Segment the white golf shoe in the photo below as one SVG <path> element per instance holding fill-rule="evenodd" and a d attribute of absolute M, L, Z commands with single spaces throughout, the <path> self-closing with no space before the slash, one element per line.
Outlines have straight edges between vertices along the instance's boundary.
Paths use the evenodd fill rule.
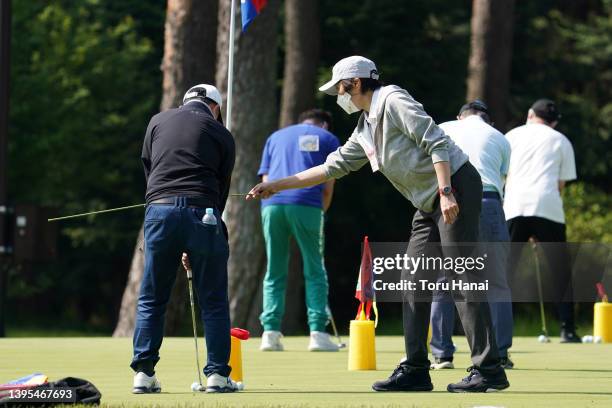
<path fill-rule="evenodd" d="M 281 331 L 263 331 L 262 338 L 260 348 L 261 351 L 282 351 L 285 349 L 279 339 L 283 337 Z"/>
<path fill-rule="evenodd" d="M 454 369 L 453 358 L 442 358 L 436 357 L 435 356 L 433 364 L 432 362 L 430 368 L 434 370 L 447 369 Z"/>
<path fill-rule="evenodd" d="M 133 385 L 133 393 L 136 394 L 157 393 L 161 393 L 161 384 L 154 375 L 150 377 L 143 372 L 139 372 L 134 376 Z"/>
<path fill-rule="evenodd" d="M 333 342 L 330 335 L 326 332 L 312 331 L 310 334 L 310 342 L 308 348 L 309 351 L 325 351 L 330 352 L 339 351 L 339 345 Z"/>
<path fill-rule="evenodd" d="M 215 373 L 208 377 L 206 387 L 206 393 L 226 393 L 240 391 L 240 386 L 229 377 L 224 377 L 220 375 Z"/>

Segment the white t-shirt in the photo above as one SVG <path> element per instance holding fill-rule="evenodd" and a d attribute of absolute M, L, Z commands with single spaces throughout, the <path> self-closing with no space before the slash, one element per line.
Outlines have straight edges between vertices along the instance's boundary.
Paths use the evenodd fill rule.
<path fill-rule="evenodd" d="M 558 187 L 559 181 L 567 181 L 576 179 L 576 171 L 574 153 L 571 143 L 563 134 L 544 124 L 526 124 L 510 131 L 506 135 L 512 150 L 508 175 L 506 183 L 506 197 L 504 203 L 504 210 L 507 220 L 520 216 L 538 216 L 559 223 L 565 223 L 562 199 Z"/>
<path fill-rule="evenodd" d="M 469 161 L 478 171 L 482 180 L 484 191 L 496 191 L 503 197 L 504 176 L 508 173 L 510 157 L 510 146 L 503 134 L 488 124 L 479 115 L 471 115 L 461 120 L 449 121 L 439 125 L 444 131 L 469 157 Z"/>

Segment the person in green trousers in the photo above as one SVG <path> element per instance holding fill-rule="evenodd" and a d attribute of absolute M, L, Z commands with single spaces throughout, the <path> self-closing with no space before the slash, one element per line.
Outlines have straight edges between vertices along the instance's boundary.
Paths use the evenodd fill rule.
<path fill-rule="evenodd" d="M 333 179 L 325 183 L 307 188 L 285 191 L 262 201 L 262 223 L 268 261 L 263 286 L 263 310 L 260 320 L 264 330 L 260 349 L 264 351 L 283 351 L 281 325 L 285 309 L 285 299 L 289 259 L 290 237 L 294 238 L 302 254 L 305 283 L 308 323 L 310 330 L 309 351 L 338 351 L 338 345 L 331 341 L 329 334 L 325 330 L 327 323 L 328 284 L 324 261 L 324 212 L 330 207 L 333 191 Z M 286 127 L 275 132 L 266 141 L 258 174 L 265 181 L 279 179 L 324 163 L 328 155 L 339 147 L 339 139 L 329 131 L 331 124 L 331 115 L 325 111 L 314 109 L 300 114 L 299 124 Z"/>

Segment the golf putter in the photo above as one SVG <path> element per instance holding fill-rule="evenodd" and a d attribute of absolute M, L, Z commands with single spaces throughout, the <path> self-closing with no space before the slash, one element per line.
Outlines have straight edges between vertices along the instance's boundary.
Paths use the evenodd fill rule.
<path fill-rule="evenodd" d="M 195 354 L 199 385 L 198 390 L 195 383 L 191 387 L 192 391 L 202 391 L 203 387 L 200 367 L 199 360 L 199 355 L 197 337 L 197 329 L 195 315 L 195 310 L 193 290 L 192 279 L 192 270 L 186 268 L 190 300 L 192 323 L 193 327 L 195 350 Z"/>
<path fill-rule="evenodd" d="M 346 347 L 346 344 L 342 342 L 338 332 L 337 329 L 333 315 L 329 306 L 328 304 L 326 307 L 329 319 L 331 323 L 334 334 L 337 339 L 338 343 L 338 347 L 341 349 Z"/>
<path fill-rule="evenodd" d="M 534 254 L 535 260 L 535 265 L 536 277 L 539 300 L 539 304 L 541 320 L 542 327 L 541 329 L 542 333 L 538 340 L 539 342 L 546 343 L 550 342 L 547 329 L 546 322 L 544 307 L 542 285 L 541 280 L 540 265 L 539 258 L 537 250 L 537 241 L 535 237 L 530 237 L 529 241 Z"/>

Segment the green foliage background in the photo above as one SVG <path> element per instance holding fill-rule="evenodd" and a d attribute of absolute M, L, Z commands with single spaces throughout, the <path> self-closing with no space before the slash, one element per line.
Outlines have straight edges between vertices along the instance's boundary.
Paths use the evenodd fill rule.
<path fill-rule="evenodd" d="M 50 205 L 67 214 L 143 202 L 144 180 L 139 159 L 143 133 L 150 116 L 159 108 L 165 1 L 112 0 L 46 1 L 13 1 L 9 184 L 12 201 Z M 612 242 L 610 184 L 612 157 L 610 130 L 612 123 L 612 0 L 516 1 L 510 106 L 512 125 L 523 124 L 528 107 L 535 99 L 546 96 L 558 101 L 563 117 L 559 128 L 574 144 L 580 182 L 568 187 L 565 196 L 570 241 Z M 405 87 L 439 123 L 454 118 L 465 97 L 470 28 L 471 0 L 369 0 L 358 2 L 320 0 L 322 43 L 319 71 L 321 84 L 329 76 L 330 68 L 341 57 L 363 53 L 377 62 L 384 81 Z M 142 213 L 137 210 L 62 223 L 58 262 L 12 269 L 9 295 L 10 323 L 36 322 L 35 317 L 57 316 L 69 326 L 81 321 L 87 329 L 109 333 L 114 325 Z M 365 169 L 337 183 L 336 198 L 328 215 L 326 255 L 331 284 L 330 301 L 337 319 L 345 322 L 354 312 L 353 295 L 361 238 L 368 234 L 373 241 L 407 241 L 413 209 L 381 175 L 373 175 Z M 337 135 L 345 141 L 357 119 L 343 114 L 332 98 L 318 94 L 318 104 L 334 113 Z"/>
<path fill-rule="evenodd" d="M 84 1 L 13 1 L 9 175 L 9 194 L 13 201 L 20 203 L 36 203 L 56 207 L 60 213 L 75 213 L 141 202 L 144 191 L 143 175 L 139 162 L 142 140 L 148 117 L 158 108 L 161 89 L 161 62 L 165 2 L 111 1 L 88 0 Z M 31 265 L 10 271 L 9 305 L 17 321 L 21 312 L 46 318 L 50 313 L 59 316 L 65 321 L 81 322 L 88 326 L 107 329 L 113 325 L 135 242 L 135 236 L 142 221 L 141 213 L 137 210 L 102 218 L 91 218 L 62 223 L 58 261 L 51 264 Z"/>

